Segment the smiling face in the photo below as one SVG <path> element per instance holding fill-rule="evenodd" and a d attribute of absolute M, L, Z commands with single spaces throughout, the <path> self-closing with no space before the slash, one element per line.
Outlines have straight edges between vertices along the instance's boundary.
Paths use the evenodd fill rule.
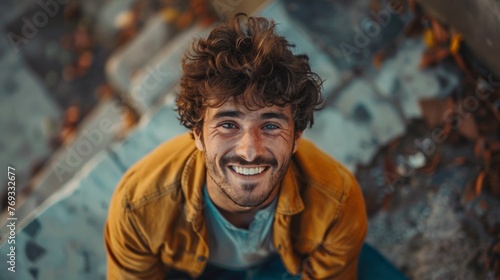
<path fill-rule="evenodd" d="M 251 110 L 243 106 L 236 106 L 234 101 L 230 100 L 218 108 L 206 108 L 202 132 L 194 130 L 195 139 L 197 148 L 204 152 L 207 169 L 207 186 L 209 193 L 216 204 L 222 204 L 226 210 L 243 210 L 258 207 L 270 201 L 277 193 L 278 187 L 288 168 L 292 155 L 296 151 L 301 132 L 294 132 L 294 126 L 290 106 L 283 107 L 275 106 Z"/>

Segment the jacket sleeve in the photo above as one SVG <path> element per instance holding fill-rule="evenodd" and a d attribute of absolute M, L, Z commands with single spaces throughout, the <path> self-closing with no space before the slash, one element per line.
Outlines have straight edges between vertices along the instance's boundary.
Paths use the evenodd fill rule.
<path fill-rule="evenodd" d="M 344 202 L 340 207 L 340 213 L 339 218 L 335 220 L 325 237 L 322 244 L 315 249 L 302 263 L 301 279 L 324 279 L 353 280 L 357 279 L 357 269 L 359 256 L 367 231 L 367 219 L 364 201 L 361 190 L 357 182 L 353 176 L 349 173 L 350 189 Z"/>
<path fill-rule="evenodd" d="M 133 214 L 127 202 L 124 187 L 119 185 L 116 190 L 111 201 L 104 231 L 104 241 L 107 254 L 107 279 L 164 279 L 166 269 L 160 260 L 158 256 L 152 254 L 149 248 L 147 238 L 137 219 Z"/>

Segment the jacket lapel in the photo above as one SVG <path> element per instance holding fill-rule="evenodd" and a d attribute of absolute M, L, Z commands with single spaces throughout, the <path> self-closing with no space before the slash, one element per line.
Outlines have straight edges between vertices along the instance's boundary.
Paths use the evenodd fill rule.
<path fill-rule="evenodd" d="M 293 245 L 291 242 L 291 224 L 292 216 L 299 213 L 304 210 L 304 205 L 300 195 L 300 190 L 296 175 L 294 162 L 292 161 L 282 182 L 280 188 L 279 196 L 273 226 L 273 242 L 276 249 L 281 256 L 281 258 L 287 270 L 294 274 L 299 274 L 300 259 L 293 251 Z"/>

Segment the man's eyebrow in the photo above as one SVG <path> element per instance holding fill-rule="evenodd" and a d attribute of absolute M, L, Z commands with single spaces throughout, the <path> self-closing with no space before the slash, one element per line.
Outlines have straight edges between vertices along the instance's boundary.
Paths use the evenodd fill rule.
<path fill-rule="evenodd" d="M 216 113 L 213 117 L 213 119 L 218 119 L 226 117 L 240 118 L 242 117 L 242 113 L 238 111 L 234 110 L 231 110 L 227 111 L 223 111 Z"/>
<path fill-rule="evenodd" d="M 291 120 L 290 119 L 288 116 L 282 113 L 279 113 L 271 112 L 269 113 L 265 113 L 261 114 L 261 119 L 277 119 L 287 121 Z"/>

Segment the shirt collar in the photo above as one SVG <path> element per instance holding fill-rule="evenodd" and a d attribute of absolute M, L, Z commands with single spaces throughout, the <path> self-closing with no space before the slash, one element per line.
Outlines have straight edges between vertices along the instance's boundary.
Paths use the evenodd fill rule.
<path fill-rule="evenodd" d="M 208 210 L 219 219 L 223 221 L 225 226 L 230 229 L 235 230 L 243 230 L 238 228 L 233 225 L 228 221 L 226 219 L 220 212 L 215 205 L 209 196 L 208 191 L 205 183 L 203 190 L 203 198 L 206 205 L 207 210 Z M 271 203 L 265 207 L 256 211 L 254 220 L 266 220 L 273 214 L 275 210 L 278 197 L 277 197 L 271 201 Z"/>

